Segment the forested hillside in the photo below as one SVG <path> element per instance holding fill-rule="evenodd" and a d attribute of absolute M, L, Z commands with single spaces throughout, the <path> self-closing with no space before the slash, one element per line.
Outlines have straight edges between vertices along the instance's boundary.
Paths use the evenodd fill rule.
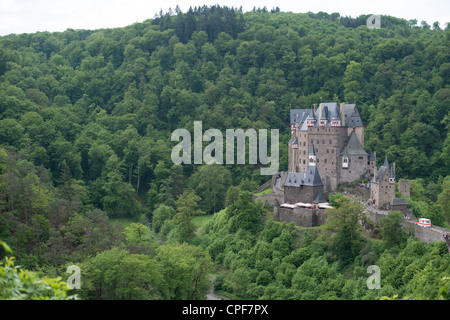
<path fill-rule="evenodd" d="M 201 242 L 216 239 L 211 225 L 199 239 L 191 221 L 194 216 L 222 211 L 215 218 L 217 231 L 238 234 L 240 224 L 235 221 L 225 228 L 225 207 L 240 199 L 242 212 L 228 213 L 243 220 L 249 232 L 256 238 L 265 227 L 259 224 L 264 213 L 247 202 L 248 194 L 270 178 L 260 175 L 259 165 L 174 165 L 171 160 L 171 132 L 179 127 L 193 131 L 193 121 L 202 121 L 203 129 L 280 129 L 280 170 L 287 170 L 290 108 L 308 108 L 317 103 L 331 101 L 356 103 L 365 126 L 365 147 L 376 152 L 380 166 L 385 154 L 395 163 L 398 177 L 411 179 L 411 206 L 415 215 L 432 217 L 434 224 L 447 226 L 450 216 L 450 30 L 382 15 L 381 29 L 368 29 L 366 23 L 367 15 L 354 18 L 320 12 L 300 14 L 262 10 L 247 12 L 233 8 L 214 6 L 159 14 L 146 21 L 122 28 L 10 35 L 0 37 L 0 239 L 8 243 L 21 266 L 44 274 L 61 275 L 69 264 L 82 263 L 88 285 L 81 294 L 82 298 L 103 299 L 159 298 L 168 299 L 202 298 L 208 286 L 207 276 L 213 265 L 223 264 L 234 278 L 221 279 L 222 285 L 244 297 L 285 298 L 291 291 L 314 285 L 292 279 L 294 271 L 311 257 L 310 268 L 324 263 L 323 246 L 316 257 L 311 250 L 321 245 L 308 239 L 303 256 L 283 267 L 291 276 L 276 281 L 290 290 L 276 293 L 262 289 L 231 289 L 239 269 L 230 263 L 241 250 L 231 249 L 222 256 Z M 288 228 L 263 237 L 267 242 L 279 237 L 280 261 L 298 247 L 293 245 L 292 231 Z M 256 260 L 249 263 L 258 270 L 245 280 L 265 287 L 275 279 L 275 269 L 253 265 Z M 148 270 L 136 284 L 140 289 L 128 290 L 131 274 L 117 271 L 130 270 L 130 265 Z M 417 293 L 413 287 L 400 289 L 403 283 L 397 282 L 386 292 L 386 296 L 400 292 Z M 112 267 L 111 284 L 94 274 L 105 274 L 107 267 Z M 379 297 L 351 291 L 345 298 Z M 412 250 L 417 253 L 426 250 L 409 243 L 404 255 Z M 378 248 L 376 259 L 395 259 Z M 437 260 L 443 258 L 443 249 L 439 247 L 434 251 Z M 351 290 L 338 276 L 339 289 Z M 436 298 L 438 293 L 431 289 L 426 298 Z M 319 292 L 305 298 L 324 298 Z M 218 238 L 214 245 L 225 250 Z M 408 280 L 413 279 L 414 272 L 409 269 Z M 357 251 L 350 258 L 365 256 Z M 151 283 L 153 291 L 143 290 Z M 253 237 L 245 246 L 256 243 Z"/>

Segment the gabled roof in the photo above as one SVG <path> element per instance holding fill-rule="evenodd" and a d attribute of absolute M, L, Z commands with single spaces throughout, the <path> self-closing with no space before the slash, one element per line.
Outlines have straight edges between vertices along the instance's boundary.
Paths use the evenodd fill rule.
<path fill-rule="evenodd" d="M 343 108 L 344 116 L 344 126 L 351 127 L 358 127 L 363 126 L 359 112 L 356 106 L 356 104 L 344 104 Z"/>
<path fill-rule="evenodd" d="M 366 156 L 368 155 L 366 151 L 363 148 L 355 132 L 352 132 L 349 137 L 347 142 L 345 146 L 341 152 L 340 155 L 353 156 L 357 155 L 360 156 Z"/>

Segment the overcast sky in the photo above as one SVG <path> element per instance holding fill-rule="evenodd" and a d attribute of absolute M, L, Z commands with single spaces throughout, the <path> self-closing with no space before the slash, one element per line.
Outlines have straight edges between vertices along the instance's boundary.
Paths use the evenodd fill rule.
<path fill-rule="evenodd" d="M 392 0 L 307 0 L 281 0 L 277 1 L 235 0 L 217 0 L 213 1 L 207 0 L 198 1 L 194 0 L 167 0 L 163 1 L 145 0 L 20 0 L 0 0 L 0 36 L 12 33 L 31 33 L 39 31 L 63 31 L 68 28 L 77 29 L 92 29 L 122 27 L 154 17 L 161 9 L 165 12 L 170 8 L 175 9 L 177 3 L 182 11 L 186 12 L 190 7 L 219 4 L 239 8 L 241 5 L 244 11 L 250 11 L 254 6 L 263 8 L 265 5 L 269 10 L 277 6 L 283 11 L 300 12 L 305 13 L 309 11 L 316 12 L 323 11 L 329 13 L 337 12 L 344 16 L 356 17 L 362 14 L 374 14 L 389 15 L 408 20 L 417 19 L 419 23 L 423 20 L 431 25 L 438 20 L 443 29 L 446 22 L 450 22 L 450 0 L 429 0 L 425 1 L 417 0 L 402 1 Z"/>

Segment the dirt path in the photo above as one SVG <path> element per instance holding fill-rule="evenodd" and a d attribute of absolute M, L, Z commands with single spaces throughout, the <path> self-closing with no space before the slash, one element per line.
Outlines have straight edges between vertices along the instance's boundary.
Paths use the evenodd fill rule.
<path fill-rule="evenodd" d="M 207 295 L 207 300 L 229 300 L 230 298 L 215 292 L 214 289 L 214 282 L 215 278 L 214 276 L 210 276 L 209 278 L 210 282 L 210 290 L 208 294 Z"/>

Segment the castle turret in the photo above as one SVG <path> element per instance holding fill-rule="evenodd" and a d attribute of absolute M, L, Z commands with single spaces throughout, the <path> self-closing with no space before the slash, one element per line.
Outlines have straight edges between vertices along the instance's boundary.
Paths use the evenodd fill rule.
<path fill-rule="evenodd" d="M 339 109 L 337 108 L 335 108 L 331 118 L 331 126 L 334 127 L 340 127 L 341 125 L 341 120 L 339 114 Z"/>
<path fill-rule="evenodd" d="M 312 108 L 307 118 L 307 126 L 310 127 L 314 127 L 316 122 L 316 119 L 314 111 L 313 112 Z"/>
<path fill-rule="evenodd" d="M 390 170 L 389 183 L 391 184 L 395 184 L 395 179 L 394 166 L 391 166 Z"/>

